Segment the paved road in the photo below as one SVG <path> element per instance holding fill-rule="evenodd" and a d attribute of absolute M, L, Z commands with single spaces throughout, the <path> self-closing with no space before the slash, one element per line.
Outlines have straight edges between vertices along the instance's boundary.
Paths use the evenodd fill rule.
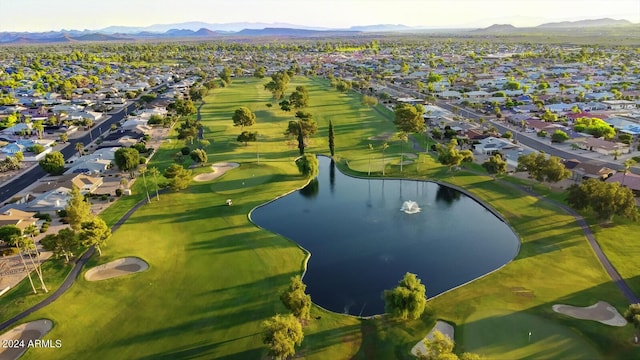
<path fill-rule="evenodd" d="M 111 115 L 111 117 L 99 124 L 91 128 L 91 130 L 81 137 L 73 139 L 72 142 L 60 150 L 66 161 L 76 153 L 75 144 L 80 142 L 85 146 L 97 139 L 102 133 L 110 130 L 111 125 L 124 119 L 129 112 L 133 111 L 141 100 L 138 100 L 123 107 L 123 109 L 116 113 Z M 31 169 L 24 172 L 19 176 L 0 187 L 0 203 L 4 202 L 40 179 L 47 173 L 38 166 L 36 166 Z M 144 93 L 158 93 L 166 89 L 166 84 L 160 84 Z"/>
<path fill-rule="evenodd" d="M 82 137 L 71 140 L 72 142 L 60 150 L 66 160 L 73 156 L 76 152 L 75 148 L 75 144 L 79 142 L 86 146 L 95 139 L 96 139 L 104 132 L 109 131 L 111 125 L 122 120 L 135 105 L 131 104 L 126 106 L 120 111 L 114 114 L 109 118 L 100 124 L 95 126 Z M 31 169 L 24 172 L 21 175 L 0 187 L 0 202 L 6 201 L 47 174 L 40 166 L 36 166 Z"/>
<path fill-rule="evenodd" d="M 456 111 L 460 115 L 475 120 L 483 118 L 490 124 L 494 126 L 502 133 L 509 131 L 516 135 L 517 141 L 530 148 L 543 151 L 548 154 L 566 159 L 576 159 L 582 162 L 588 162 L 601 165 L 611 169 L 620 171 L 624 168 L 619 162 L 597 159 L 572 152 L 550 145 L 537 137 L 535 134 L 531 134 L 520 132 L 515 129 L 508 127 L 502 122 L 488 118 L 486 114 L 481 114 L 471 111 L 466 108 L 454 105 L 442 100 L 436 100 L 436 105 L 455 113 Z M 425 96 L 414 90 L 404 88 L 392 85 L 386 85 L 390 88 L 401 93 L 407 94 L 416 98 L 422 98 Z M 640 175 L 640 167 L 630 168 L 630 172 Z"/>
<path fill-rule="evenodd" d="M 561 208 L 574 217 L 585 235 L 598 260 L 612 280 L 631 304 L 640 303 L 640 299 L 627 284 L 606 256 L 602 250 L 585 219 L 578 213 L 570 207 L 562 203 L 543 197 L 527 188 L 519 187 L 520 189 L 537 198 L 552 203 Z M 522 136 L 517 139 L 525 145 L 535 149 L 542 150 L 549 154 L 566 158 L 576 158 L 581 161 L 594 161 L 594 159 L 584 157 L 568 152 L 556 148 L 525 136 Z M 478 119 L 482 116 L 465 109 L 456 107 L 459 114 L 471 119 Z M 442 101 L 436 101 L 437 105 L 448 110 L 452 111 L 454 106 Z M 491 121 L 501 132 L 513 130 L 499 123 Z M 619 164 L 605 161 L 599 161 L 605 166 L 614 169 L 620 166 Z M 420 147 L 413 138 L 414 148 Z M 507 186 L 516 186 L 510 183 L 501 182 Z M 417 98 L 418 93 L 408 92 Z"/>

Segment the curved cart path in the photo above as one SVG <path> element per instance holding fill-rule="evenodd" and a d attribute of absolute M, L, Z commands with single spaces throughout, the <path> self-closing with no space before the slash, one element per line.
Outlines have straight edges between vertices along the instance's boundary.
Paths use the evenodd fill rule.
<path fill-rule="evenodd" d="M 19 314 L 1 323 L 0 324 L 0 333 L 27 316 L 40 309 L 50 304 L 64 294 L 73 284 L 79 275 L 83 267 L 95 252 L 95 248 L 92 246 L 77 260 L 72 269 L 58 289 L 55 290 L 50 296 Z M 112 226 L 111 231 L 114 232 L 136 211 L 142 206 L 147 203 L 147 198 L 141 200 L 124 215 Z"/>

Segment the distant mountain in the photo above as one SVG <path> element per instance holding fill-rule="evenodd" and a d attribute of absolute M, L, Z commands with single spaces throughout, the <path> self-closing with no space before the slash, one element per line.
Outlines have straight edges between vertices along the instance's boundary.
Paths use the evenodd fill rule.
<path fill-rule="evenodd" d="M 114 33 L 135 34 L 141 32 L 164 33 L 173 29 L 180 29 L 196 31 L 204 28 L 212 31 L 229 32 L 238 32 L 247 29 L 283 28 L 291 28 L 311 30 L 328 30 L 327 28 L 311 27 L 295 25 L 283 23 L 253 23 L 249 22 L 229 23 L 222 24 L 201 22 L 182 22 L 184 23 L 162 24 L 157 24 L 145 27 L 136 27 L 114 26 L 109 27 L 99 30 L 99 32 L 106 33 Z"/>
<path fill-rule="evenodd" d="M 475 30 L 472 30 L 473 33 L 484 34 L 510 33 L 512 33 L 519 30 L 518 28 L 512 25 L 508 24 L 494 24 L 490 26 L 489 27 Z"/>
<path fill-rule="evenodd" d="M 351 31 L 368 32 L 384 32 L 403 31 L 410 30 L 414 29 L 414 28 L 400 24 L 380 24 L 376 25 L 358 26 L 353 26 L 347 29 Z"/>
<path fill-rule="evenodd" d="M 202 28 L 192 34 L 195 36 L 203 37 L 207 37 L 216 36 L 220 35 L 219 33 L 205 28 Z"/>
<path fill-rule="evenodd" d="M 555 22 L 542 24 L 537 26 L 536 28 L 542 28 L 546 29 L 551 28 L 557 28 L 596 27 L 628 26 L 631 25 L 635 25 L 631 22 L 626 20 L 618 20 L 607 18 L 603 18 L 599 19 L 591 19 L 587 20 L 573 21 Z"/>

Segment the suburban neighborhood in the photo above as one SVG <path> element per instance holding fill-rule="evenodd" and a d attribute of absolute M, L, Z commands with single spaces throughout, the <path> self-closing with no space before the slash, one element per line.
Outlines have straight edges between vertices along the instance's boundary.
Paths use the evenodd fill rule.
<path fill-rule="evenodd" d="M 173 29 L 163 33 L 119 33 L 65 34 L 74 41 L 30 43 L 27 36 L 0 37 L 0 282 L 0 358 L 74 358 L 88 355 L 109 358 L 335 358 L 366 359 L 637 358 L 640 328 L 640 268 L 637 263 L 640 195 L 640 55 L 637 36 L 619 35 L 621 29 L 637 30 L 637 25 L 606 24 L 598 36 L 579 36 L 552 26 L 550 32 L 497 32 L 500 26 L 462 32 L 321 30 L 274 28 L 227 31 Z M 42 341 L 43 346 L 20 346 L 25 341 Z"/>

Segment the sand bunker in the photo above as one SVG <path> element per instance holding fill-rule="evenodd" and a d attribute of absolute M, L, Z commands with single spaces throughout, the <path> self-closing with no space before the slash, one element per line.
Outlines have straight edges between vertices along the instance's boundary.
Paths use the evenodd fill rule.
<path fill-rule="evenodd" d="M 89 281 L 95 281 L 102 280 L 144 271 L 148 269 L 148 264 L 140 258 L 132 257 L 126 257 L 101 265 L 100 265 L 88 270 L 85 274 L 85 279 Z"/>
<path fill-rule="evenodd" d="M 452 325 L 446 322 L 442 321 L 437 321 L 433 329 L 426 335 L 425 339 L 433 339 L 433 335 L 434 331 L 438 330 L 443 334 L 448 337 L 453 341 L 454 339 L 454 329 Z M 417 356 L 419 350 L 423 354 L 427 354 L 427 350 L 424 344 L 424 339 L 416 344 L 411 350 L 411 353 L 415 356 Z"/>
<path fill-rule="evenodd" d="M 222 175 L 227 171 L 237 167 L 240 165 L 238 163 L 228 162 L 219 162 L 221 163 L 216 163 L 212 165 L 213 172 L 209 173 L 201 174 L 195 176 L 193 181 L 199 182 L 203 182 L 212 180 Z"/>
<path fill-rule="evenodd" d="M 19 325 L 1 335 L 0 336 L 0 342 L 2 345 L 0 348 L 0 360 L 11 360 L 18 359 L 28 348 L 31 342 L 31 347 L 34 347 L 33 341 L 40 339 L 46 335 L 53 327 L 52 321 L 47 319 L 42 319 Z M 50 345 L 53 346 L 57 346 L 54 340 Z"/>
<path fill-rule="evenodd" d="M 381 141 L 382 140 L 387 140 L 391 139 L 394 135 L 394 133 L 392 132 L 384 132 L 376 136 L 369 137 L 368 139 L 371 140 Z"/>
<path fill-rule="evenodd" d="M 616 308 L 612 306 L 608 303 L 603 301 L 600 301 L 595 304 L 587 307 L 578 307 L 561 304 L 557 304 L 552 307 L 554 311 L 578 319 L 597 321 L 607 325 L 621 327 L 626 325 L 627 323 L 623 316 L 618 312 Z"/>

